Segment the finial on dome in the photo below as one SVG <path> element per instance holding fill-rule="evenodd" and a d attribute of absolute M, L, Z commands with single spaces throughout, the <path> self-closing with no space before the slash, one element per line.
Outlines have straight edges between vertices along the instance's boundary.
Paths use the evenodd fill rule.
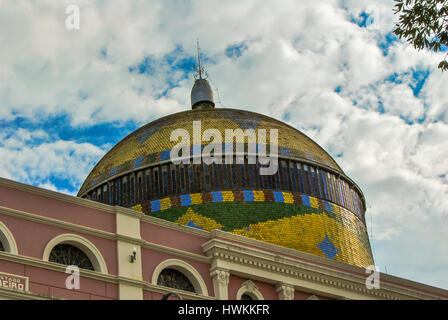
<path fill-rule="evenodd" d="M 207 78 L 207 74 L 205 70 L 201 64 L 200 55 L 200 51 L 199 40 L 197 37 L 197 54 L 198 66 L 194 65 L 194 67 L 197 73 L 195 76 L 195 79 L 202 79 L 203 73 Z"/>
<path fill-rule="evenodd" d="M 206 79 L 208 75 L 204 68 L 201 64 L 200 55 L 199 39 L 197 39 L 197 44 L 198 66 L 195 65 L 194 67 L 197 73 L 195 76 L 195 82 L 191 92 L 191 101 L 192 109 L 206 109 L 215 107 L 213 91 L 209 83 Z"/>

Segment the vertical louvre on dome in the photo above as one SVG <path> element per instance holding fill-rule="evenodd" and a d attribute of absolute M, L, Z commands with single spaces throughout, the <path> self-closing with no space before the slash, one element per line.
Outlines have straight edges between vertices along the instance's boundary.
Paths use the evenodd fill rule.
<path fill-rule="evenodd" d="M 170 141 L 171 132 L 177 128 L 185 128 L 193 137 L 192 126 L 193 121 L 201 121 L 202 130 L 213 128 L 218 129 L 224 138 L 225 129 L 252 129 L 256 130 L 263 129 L 268 130 L 277 128 L 279 135 L 278 139 L 279 155 L 309 162 L 331 170 L 338 174 L 344 174 L 336 162 L 317 144 L 301 132 L 279 121 L 263 115 L 242 110 L 214 108 L 205 110 L 201 109 L 192 110 L 170 115 L 152 122 L 133 132 L 112 148 L 98 163 L 89 174 L 79 191 L 78 195 L 83 196 L 87 190 L 97 186 L 104 181 L 130 170 L 158 164 L 162 161 L 169 160 L 170 149 L 177 143 Z"/>

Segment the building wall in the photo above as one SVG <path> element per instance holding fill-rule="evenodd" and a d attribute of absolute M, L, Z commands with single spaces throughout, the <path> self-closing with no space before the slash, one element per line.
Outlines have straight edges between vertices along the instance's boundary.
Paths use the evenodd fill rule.
<path fill-rule="evenodd" d="M 265 300 L 277 300 L 278 296 L 275 286 L 257 281 L 253 281 L 257 288 L 260 292 Z M 241 287 L 244 282 L 248 280 L 237 276 L 231 275 L 229 283 L 229 299 L 233 300 L 237 300 L 237 293 Z"/>
<path fill-rule="evenodd" d="M 116 228 L 114 215 L 109 214 L 105 211 L 83 206 L 82 208 L 76 204 L 76 198 L 73 197 L 73 202 L 61 201 L 58 197 L 60 194 L 49 191 L 49 194 L 55 197 L 50 197 L 28 192 L 25 190 L 10 188 L 0 185 L 0 206 L 11 208 L 45 217 L 80 225 L 108 232 L 115 232 Z M 81 208 L 82 213 L 79 212 Z"/>
<path fill-rule="evenodd" d="M 204 256 L 201 245 L 209 239 L 202 233 L 202 235 L 186 233 L 180 233 L 179 231 L 168 228 L 164 228 L 144 221 L 142 221 L 140 225 L 141 234 L 141 238 L 151 243 L 157 243 L 157 244 L 177 249 Z M 185 227 L 185 230 L 191 230 L 191 228 Z"/>
<path fill-rule="evenodd" d="M 261 299 L 306 299 L 310 298 L 327 299 L 448 299 L 448 291 L 381 274 L 385 288 L 374 292 L 365 290 L 364 280 L 367 276 L 362 268 L 217 230 L 210 232 L 180 225 L 145 215 L 128 209 L 106 205 L 26 185 L 0 178 L 0 232 L 5 237 L 11 237 L 9 252 L 0 252 L 0 276 L 27 277 L 29 291 L 17 292 L 0 286 L 0 298 L 25 299 L 159 299 L 169 291 L 177 292 L 185 299 L 235 299 L 248 288 Z M 66 266 L 46 261 L 44 254 L 59 236 L 69 234 L 76 240 L 87 243 L 98 259 L 99 270 L 95 271 L 80 269 L 80 290 L 68 290 L 65 285 L 67 277 Z M 185 273 L 198 289 L 196 294 L 176 290 L 157 285 L 157 275 L 163 268 L 173 266 Z M 130 262 L 133 247 L 137 250 L 136 261 Z"/>
<path fill-rule="evenodd" d="M 213 284 L 211 279 L 209 270 L 210 268 L 210 264 L 196 261 L 188 258 L 175 256 L 171 254 L 159 252 L 153 250 L 143 249 L 142 254 L 143 280 L 152 283 L 153 274 L 157 266 L 164 261 L 169 259 L 173 259 L 180 260 L 189 264 L 200 274 L 206 285 L 209 295 L 214 296 L 213 288 Z"/>
<path fill-rule="evenodd" d="M 0 259 L 0 272 L 5 272 L 11 274 L 24 276 L 29 278 L 29 291 L 35 294 L 64 299 L 82 299 L 86 300 L 107 299 L 118 299 L 118 286 L 115 284 L 89 278 L 81 276 L 80 281 L 80 290 L 68 290 L 65 285 L 68 274 L 63 272 L 50 270 L 40 267 L 6 261 Z"/>
<path fill-rule="evenodd" d="M 1 215 L 1 220 L 10 230 L 13 233 L 17 243 L 19 254 L 22 255 L 42 260 L 45 248 L 50 240 L 60 235 L 69 233 L 84 237 L 95 245 L 101 253 L 106 261 L 109 273 L 113 275 L 118 275 L 117 264 L 117 250 L 115 241 L 75 231 L 68 230 L 64 228 L 51 226 L 36 222 L 9 216 Z"/>

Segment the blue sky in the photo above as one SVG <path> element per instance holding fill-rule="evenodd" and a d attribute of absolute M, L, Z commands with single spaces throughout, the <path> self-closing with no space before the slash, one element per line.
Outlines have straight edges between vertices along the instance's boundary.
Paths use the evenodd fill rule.
<path fill-rule="evenodd" d="M 1 49 L 0 93 L 0 176 L 65 193 L 75 194 L 90 170 L 109 149 L 127 135 L 144 124 L 171 113 L 188 109 L 196 52 L 196 38 L 200 37 L 203 59 L 215 89 L 219 89 L 220 107 L 234 107 L 263 113 L 282 120 L 304 132 L 326 149 L 363 191 L 369 205 L 367 220 L 377 264 L 381 270 L 402 277 L 448 289 L 448 244 L 444 236 L 448 231 L 448 91 L 446 87 L 448 74 L 436 69 L 443 55 L 422 51 L 418 52 L 392 34 L 396 18 L 389 0 L 304 1 L 282 0 L 282 6 L 274 1 L 128 1 L 120 2 L 88 1 L 6 1 L 0 8 L 0 41 L 9 44 Z M 65 26 L 65 6 L 70 3 L 80 6 L 80 30 L 68 30 Z"/>

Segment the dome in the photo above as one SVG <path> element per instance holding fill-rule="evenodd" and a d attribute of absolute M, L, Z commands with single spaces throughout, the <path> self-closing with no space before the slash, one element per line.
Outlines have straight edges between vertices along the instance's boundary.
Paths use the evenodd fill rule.
<path fill-rule="evenodd" d="M 374 264 L 364 219 L 365 205 L 364 196 L 359 188 L 342 170 L 327 152 L 303 133 L 280 121 L 257 113 L 236 109 L 214 108 L 197 108 L 170 115 L 152 122 L 131 133 L 111 149 L 98 163 L 89 174 L 79 191 L 78 196 L 113 205 L 120 205 L 156 217 L 192 227 L 210 231 L 218 229 L 305 252 L 363 267 Z M 173 130 L 180 128 L 187 130 L 193 138 L 193 121 L 201 121 L 201 133 L 208 129 L 218 129 L 224 138 L 226 129 L 278 130 L 278 172 L 271 176 L 260 176 L 257 165 L 249 163 L 246 156 L 243 164 L 173 164 L 170 159 L 170 151 L 179 142 L 169 140 Z M 195 142 L 190 138 L 190 146 Z M 202 142 L 202 148 L 208 143 Z M 247 143 L 245 150 L 247 156 Z"/>

